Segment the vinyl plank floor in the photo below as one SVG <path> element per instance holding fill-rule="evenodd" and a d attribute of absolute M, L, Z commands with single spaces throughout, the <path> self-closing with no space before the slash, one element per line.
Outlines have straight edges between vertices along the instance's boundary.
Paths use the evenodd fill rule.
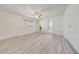
<path fill-rule="evenodd" d="M 14 37 L 15 38 L 11 38 L 4 40 L 0 41 L 0 54 L 72 54 L 77 53 L 75 51 L 71 46 L 68 41 L 69 40 L 64 39 L 64 37 L 60 35 L 53 34 L 47 33 L 34 33 L 32 34 L 26 35 Z"/>

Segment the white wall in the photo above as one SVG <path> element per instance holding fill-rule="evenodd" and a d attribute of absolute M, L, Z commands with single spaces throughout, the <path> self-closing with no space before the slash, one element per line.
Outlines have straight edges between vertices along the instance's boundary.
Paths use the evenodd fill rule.
<path fill-rule="evenodd" d="M 53 21 L 53 31 L 52 29 L 53 32 L 51 33 L 58 34 L 62 35 L 63 31 L 63 16 L 61 14 L 60 16 L 56 16 L 51 18 L 44 19 L 43 18 L 41 22 L 42 24 L 42 28 L 43 26 L 42 31 L 43 32 L 49 32 L 49 21 Z"/>
<path fill-rule="evenodd" d="M 63 31 L 63 18 L 62 20 L 63 16 L 61 15 L 59 16 L 58 16 L 52 19 L 53 21 L 53 33 L 62 35 Z"/>
<path fill-rule="evenodd" d="M 2 21 L 1 18 L 2 20 L 1 14 L 2 14 L 0 10 L 0 40 L 2 36 L 1 33 L 2 35 Z"/>
<path fill-rule="evenodd" d="M 64 16 L 63 23 L 64 27 L 63 25 L 64 34 L 65 38 L 66 38 L 70 41 L 73 46 L 78 52 L 79 54 L 79 5 L 69 5 L 66 9 Z"/>
<path fill-rule="evenodd" d="M 0 23 L 0 27 L 0 28 L 1 29 L 1 26 L 3 31 L 0 30 L 0 31 L 1 34 L 1 32 L 4 33 L 0 35 L 2 35 L 1 38 L 1 39 L 5 39 L 17 36 L 26 34 L 36 32 L 36 24 L 37 23 L 33 22 L 29 23 L 31 22 L 27 23 L 27 21 L 23 21 L 23 19 L 32 20 L 32 19 L 27 18 L 23 16 L 9 12 L 1 10 L 0 11 L 0 21 L 1 23 L 2 20 L 3 23 L 2 24 Z M 1 15 L 1 13 L 2 13 L 2 14 Z M 2 19 L 1 20 L 1 18 L 2 18 Z"/>

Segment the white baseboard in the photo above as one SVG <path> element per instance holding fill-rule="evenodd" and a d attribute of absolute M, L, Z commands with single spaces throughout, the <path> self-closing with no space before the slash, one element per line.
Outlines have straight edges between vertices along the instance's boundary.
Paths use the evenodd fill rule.
<path fill-rule="evenodd" d="M 31 32 L 29 33 L 22 33 L 18 35 L 9 36 L 5 37 L 2 37 L 1 36 L 0 41 L 3 40 L 15 37 L 25 35 L 31 34 L 36 32 Z"/>

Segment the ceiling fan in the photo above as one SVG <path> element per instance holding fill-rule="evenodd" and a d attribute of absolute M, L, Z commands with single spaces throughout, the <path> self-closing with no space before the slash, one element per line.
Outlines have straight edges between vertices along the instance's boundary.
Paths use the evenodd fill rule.
<path fill-rule="evenodd" d="M 38 8 L 36 9 L 35 10 L 34 15 L 37 19 L 41 19 L 44 13 L 42 10 L 43 9 Z"/>

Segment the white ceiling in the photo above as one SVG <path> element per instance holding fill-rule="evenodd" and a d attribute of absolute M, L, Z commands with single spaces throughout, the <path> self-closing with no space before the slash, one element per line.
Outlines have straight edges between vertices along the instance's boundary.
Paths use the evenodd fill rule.
<path fill-rule="evenodd" d="M 34 18 L 34 12 L 35 8 L 41 8 L 42 9 L 44 13 L 43 18 L 50 18 L 61 15 L 63 14 L 65 9 L 67 5 L 63 4 L 2 4 L 1 6 L 0 4 L 0 9 L 3 9 L 11 12 L 20 14 L 21 15 L 28 16 L 32 18 Z"/>

